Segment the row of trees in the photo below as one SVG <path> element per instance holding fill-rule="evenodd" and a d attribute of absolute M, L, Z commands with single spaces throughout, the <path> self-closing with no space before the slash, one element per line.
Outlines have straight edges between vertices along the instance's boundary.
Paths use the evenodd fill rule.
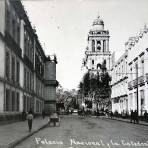
<path fill-rule="evenodd" d="M 99 64 L 98 63 L 97 68 L 99 67 L 100 70 L 95 74 L 90 71 L 89 71 L 83 76 L 83 80 L 80 82 L 79 87 L 79 93 L 83 95 L 83 97 L 86 97 L 93 98 L 96 103 L 102 105 L 106 104 L 106 105 L 111 103 L 109 97 L 110 99 L 111 89 L 110 83 L 111 79 L 111 76 L 110 78 L 108 71 L 107 73 L 106 65 L 104 62 L 103 64 Z"/>
<path fill-rule="evenodd" d="M 59 108 L 66 110 L 65 111 L 70 109 L 71 108 L 78 108 L 77 99 L 77 91 L 74 89 L 70 90 L 66 90 L 60 85 L 59 85 L 56 92 L 57 102 L 57 106 L 58 104 Z"/>

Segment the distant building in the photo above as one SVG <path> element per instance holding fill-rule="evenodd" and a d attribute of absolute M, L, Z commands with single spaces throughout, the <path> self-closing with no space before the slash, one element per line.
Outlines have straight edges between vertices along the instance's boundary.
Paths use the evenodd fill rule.
<path fill-rule="evenodd" d="M 111 74 L 112 79 L 111 83 L 112 89 L 111 94 L 112 106 L 112 110 L 113 112 L 118 111 L 118 113 L 122 113 L 127 111 L 128 109 L 128 82 L 127 84 L 128 80 L 128 73 L 127 75 L 128 69 L 127 70 L 128 66 L 128 51 L 126 50 L 124 54 L 120 57 L 112 67 L 111 71 L 110 75 Z"/>
<path fill-rule="evenodd" d="M 125 52 L 112 68 L 112 74 L 111 72 L 112 78 L 112 96 L 111 94 L 112 102 L 112 110 L 113 112 L 117 111 L 120 113 L 124 111 L 131 112 L 131 110 L 137 110 L 137 85 L 138 87 L 138 111 L 139 115 L 143 115 L 144 111 L 148 111 L 148 68 L 148 39 L 148 30 L 147 26 L 144 26 L 144 27 L 140 32 L 138 36 L 132 37 L 129 38 L 128 42 L 126 42 L 126 50 Z M 123 68 L 122 69 L 122 64 L 123 62 Z M 138 79 L 138 84 L 137 81 L 137 77 Z M 126 68 L 124 68 L 124 67 L 128 67 Z"/>
<path fill-rule="evenodd" d="M 40 114 L 44 108 L 45 105 L 48 113 L 50 109 L 51 110 L 55 110 L 55 105 L 56 97 L 55 99 L 56 86 L 59 84 L 56 80 L 56 66 L 57 60 L 55 56 L 54 57 L 46 56 L 42 48 L 37 35 L 34 28 L 33 29 L 26 13 L 21 2 L 19 1 L 14 1 L 6 0 L 4 1 L 0 1 L 0 60 L 1 64 L 0 65 L 0 113 L 7 113 L 13 115 L 17 115 L 24 110 L 28 112 L 31 108 L 35 114 Z"/>

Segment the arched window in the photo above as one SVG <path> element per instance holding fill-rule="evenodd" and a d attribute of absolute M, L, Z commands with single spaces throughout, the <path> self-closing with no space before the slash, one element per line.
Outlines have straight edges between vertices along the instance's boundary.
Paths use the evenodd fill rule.
<path fill-rule="evenodd" d="M 106 50 L 106 42 L 107 41 L 103 40 L 103 52 L 107 51 Z"/>
<path fill-rule="evenodd" d="M 92 52 L 95 52 L 95 42 L 96 41 L 92 40 Z"/>
<path fill-rule="evenodd" d="M 92 60 L 92 65 L 94 65 L 94 60 Z"/>
<path fill-rule="evenodd" d="M 97 41 L 97 50 L 100 51 L 101 49 L 101 41 Z"/>

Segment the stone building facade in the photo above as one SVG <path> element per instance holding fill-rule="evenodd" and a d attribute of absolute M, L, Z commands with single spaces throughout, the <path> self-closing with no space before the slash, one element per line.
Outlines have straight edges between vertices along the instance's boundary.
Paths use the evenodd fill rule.
<path fill-rule="evenodd" d="M 52 58 L 50 56 L 46 56 L 42 48 L 35 30 L 32 26 L 25 11 L 21 2 L 19 1 L 14 1 L 7 0 L 3 1 L 0 1 L 0 58 L 0 63 L 1 61 L 0 68 L 0 112 L 7 114 L 14 114 L 12 115 L 18 114 L 24 110 L 28 112 L 31 108 L 35 114 L 40 114 L 44 108 L 44 106 L 48 104 L 53 104 L 51 105 L 47 105 L 55 109 L 55 103 L 56 97 L 55 99 L 56 86 L 59 84 L 56 80 L 56 67 L 57 61 L 56 57 Z M 45 102 L 45 100 L 50 100 L 49 102 Z M 50 111 L 49 107 L 47 110 Z"/>
<path fill-rule="evenodd" d="M 127 111 L 128 107 L 128 76 L 127 71 L 128 73 L 128 51 L 126 50 L 124 54 L 119 58 L 113 66 L 111 70 L 111 73 L 110 73 L 112 77 L 111 85 L 112 87 L 111 99 L 112 103 L 112 110 L 113 112 L 117 111 L 121 114 L 123 112 Z"/>
<path fill-rule="evenodd" d="M 126 79 L 126 83 L 123 84 L 124 86 L 124 90 L 123 92 L 122 88 L 117 86 L 117 85 L 121 86 L 122 85 L 123 81 L 116 81 L 117 77 L 115 73 L 116 69 L 117 66 L 120 67 L 118 63 L 112 67 L 112 77 L 115 77 L 115 79 L 112 79 L 112 107 L 113 113 L 116 109 L 119 113 L 125 111 L 126 111 L 130 113 L 131 110 L 138 110 L 139 115 L 143 115 L 144 111 L 148 111 L 148 64 L 148 29 L 146 25 L 144 27 L 137 36 L 128 38 L 130 39 L 125 43 L 126 55 L 126 59 L 124 55 L 122 56 L 123 62 L 125 59 L 127 63 L 124 65 L 127 66 L 127 70 L 123 71 L 123 73 L 125 72 L 126 74 Z M 122 92 L 122 95 L 127 94 L 125 99 L 123 100 L 126 100 L 124 104 L 124 101 L 121 108 L 120 103 L 120 99 L 119 94 Z M 121 73 L 120 75 L 123 75 L 122 72 L 122 70 L 118 68 L 118 73 Z M 115 91 L 117 92 L 115 96 Z M 138 85 L 138 90 L 137 88 Z M 138 93 L 138 98 L 137 96 Z"/>

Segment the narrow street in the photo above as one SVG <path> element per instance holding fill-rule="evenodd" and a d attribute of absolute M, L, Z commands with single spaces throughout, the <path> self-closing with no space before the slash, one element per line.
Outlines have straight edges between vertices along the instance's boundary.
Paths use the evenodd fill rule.
<path fill-rule="evenodd" d="M 122 148 L 133 147 L 138 148 L 136 147 L 141 147 L 145 148 L 148 147 L 148 127 L 140 125 L 123 122 L 109 119 L 102 118 L 100 119 L 95 117 L 81 118 L 77 116 L 66 116 L 62 118 L 61 119 L 61 125 L 55 127 L 51 126 L 44 129 L 24 141 L 17 146 L 15 147 L 18 148 L 99 148 L 117 148 L 115 147 Z"/>

